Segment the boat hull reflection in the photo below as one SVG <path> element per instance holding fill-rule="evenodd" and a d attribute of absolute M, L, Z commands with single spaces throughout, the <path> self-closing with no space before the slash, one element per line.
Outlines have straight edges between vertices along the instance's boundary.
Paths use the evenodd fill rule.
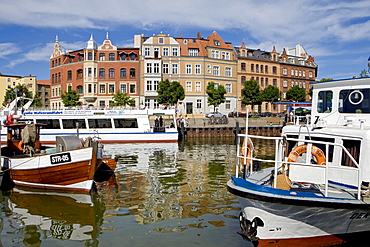
<path fill-rule="evenodd" d="M 19 219 L 15 224 L 20 228 L 25 227 L 26 232 L 30 226 L 38 229 L 49 232 L 49 235 L 56 239 L 67 240 L 86 240 L 95 239 L 99 233 L 102 219 L 105 209 L 104 204 L 100 202 L 96 195 L 85 194 L 57 193 L 38 191 L 27 191 L 14 189 L 9 196 L 8 206 L 11 211 L 20 217 L 13 217 Z"/>
<path fill-rule="evenodd" d="M 255 246 L 325 246 L 346 243 L 351 243 L 363 239 L 363 236 L 369 234 L 370 224 L 370 210 L 345 209 L 316 207 L 309 207 L 293 205 L 288 205 L 244 198 L 238 198 L 241 204 L 243 209 L 239 217 L 241 229 L 238 233 L 248 240 L 254 242 Z"/>

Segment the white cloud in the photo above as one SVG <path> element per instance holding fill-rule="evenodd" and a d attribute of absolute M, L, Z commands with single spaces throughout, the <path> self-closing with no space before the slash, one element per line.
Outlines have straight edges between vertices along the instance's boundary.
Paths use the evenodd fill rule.
<path fill-rule="evenodd" d="M 3 58 L 11 54 L 12 54 L 16 53 L 20 51 L 19 47 L 17 47 L 17 45 L 13 43 L 0 43 L 0 58 Z"/>

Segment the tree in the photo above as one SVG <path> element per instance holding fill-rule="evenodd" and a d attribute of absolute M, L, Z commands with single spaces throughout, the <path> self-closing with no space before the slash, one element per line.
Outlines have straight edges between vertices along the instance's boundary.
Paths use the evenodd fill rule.
<path fill-rule="evenodd" d="M 276 102 L 280 99 L 281 95 L 278 88 L 274 86 L 270 85 L 264 89 L 263 90 L 261 93 L 261 99 L 262 101 L 271 103 Z"/>
<path fill-rule="evenodd" d="M 244 82 L 244 86 L 242 90 L 242 103 L 246 105 L 251 105 L 253 111 L 255 105 L 259 105 L 262 103 L 261 96 L 261 92 L 260 87 L 258 81 L 253 80 L 249 80 Z"/>
<path fill-rule="evenodd" d="M 212 105 L 214 106 L 214 110 L 215 112 L 215 107 L 226 101 L 225 97 L 226 91 L 225 87 L 222 85 L 218 85 L 216 88 L 214 82 L 208 82 L 206 92 L 208 95 L 208 105 Z"/>
<path fill-rule="evenodd" d="M 183 100 L 185 97 L 184 89 L 181 84 L 177 81 L 174 81 L 170 82 L 167 78 L 166 80 L 160 81 L 158 85 L 157 94 L 158 92 L 157 101 L 160 104 L 168 104 L 173 105 L 177 104 L 179 100 Z"/>
<path fill-rule="evenodd" d="M 113 98 L 114 102 L 109 105 L 114 106 L 121 106 L 132 105 L 135 101 L 134 99 L 129 96 L 125 93 L 123 93 L 119 91 L 118 91 L 114 94 Z"/>
<path fill-rule="evenodd" d="M 294 102 L 298 102 L 305 101 L 306 93 L 305 89 L 303 88 L 301 88 L 297 85 L 294 86 L 286 92 L 286 99 Z"/>
<path fill-rule="evenodd" d="M 38 96 L 38 92 L 35 92 L 33 99 L 33 101 L 31 105 L 33 107 L 41 107 L 43 106 L 41 100 L 42 99 Z"/>
<path fill-rule="evenodd" d="M 80 95 L 74 90 L 69 89 L 67 92 L 61 94 L 62 101 L 65 107 L 78 106 L 82 105 L 81 104 L 81 102 L 79 100 Z"/>
<path fill-rule="evenodd" d="M 7 89 L 5 93 L 4 100 L 2 104 L 4 106 L 11 102 L 17 97 L 33 98 L 32 97 L 32 93 L 24 86 L 20 84 L 18 84 L 13 88 Z M 21 99 L 18 103 L 18 106 L 21 106 L 23 103 Z"/>
<path fill-rule="evenodd" d="M 361 77 L 370 77 L 370 76 L 367 70 L 366 71 L 365 69 L 361 71 L 359 75 Z"/>

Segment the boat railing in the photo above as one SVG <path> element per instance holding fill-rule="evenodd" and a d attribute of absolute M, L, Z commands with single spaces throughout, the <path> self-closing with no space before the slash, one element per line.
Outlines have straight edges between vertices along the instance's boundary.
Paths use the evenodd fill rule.
<path fill-rule="evenodd" d="M 274 177 L 277 178 L 278 172 L 284 165 L 288 165 L 291 168 L 298 168 L 302 175 L 300 178 L 303 181 L 295 181 L 298 182 L 309 182 L 314 183 L 311 181 L 304 181 L 305 176 L 310 173 L 304 171 L 313 170 L 315 177 L 315 183 L 325 185 L 325 190 L 324 192 L 326 197 L 328 196 L 329 172 L 332 172 L 336 170 L 345 170 L 349 174 L 355 174 L 356 180 L 352 185 L 356 186 L 358 191 L 357 195 L 357 199 L 361 200 L 361 170 L 358 163 L 349 152 L 342 144 L 322 141 L 293 138 L 288 138 L 284 136 L 276 137 L 257 136 L 245 134 L 238 134 L 237 143 L 236 175 L 239 178 L 239 160 L 244 160 L 243 164 L 247 164 L 246 161 L 250 160 L 244 171 L 244 176 L 248 173 L 253 173 L 253 162 L 271 163 L 274 168 Z M 339 148 L 351 160 L 354 167 L 344 166 L 330 166 L 327 158 L 325 165 L 312 164 L 311 161 L 312 156 L 311 151 L 313 144 L 320 144 L 325 146 L 325 150 L 323 150 L 326 158 L 329 157 L 329 147 L 331 146 Z M 241 145 L 240 138 L 260 139 L 267 140 L 275 140 L 275 160 L 256 158 L 252 154 L 247 158 L 247 151 L 241 154 Z M 285 155 L 285 146 L 288 141 L 296 142 L 302 144 L 307 144 L 307 150 L 304 162 L 288 162 L 288 155 Z M 277 186 L 275 178 L 273 185 L 275 189 Z"/>

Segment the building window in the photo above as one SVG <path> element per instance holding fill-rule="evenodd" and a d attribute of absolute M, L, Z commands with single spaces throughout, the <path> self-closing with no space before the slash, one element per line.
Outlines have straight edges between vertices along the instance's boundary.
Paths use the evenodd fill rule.
<path fill-rule="evenodd" d="M 186 84 L 186 92 L 192 92 L 192 82 L 191 81 L 187 81 Z"/>
<path fill-rule="evenodd" d="M 130 78 L 135 78 L 136 76 L 136 70 L 133 68 L 131 68 L 130 71 Z"/>
<path fill-rule="evenodd" d="M 99 56 L 99 60 L 101 61 L 105 61 L 105 54 L 104 53 L 100 53 Z"/>
<path fill-rule="evenodd" d="M 177 47 L 173 47 L 172 50 L 172 56 L 178 56 L 178 48 Z"/>
<path fill-rule="evenodd" d="M 197 99 L 196 106 L 197 109 L 201 109 L 202 107 L 202 100 L 201 99 Z"/>
<path fill-rule="evenodd" d="M 126 68 L 121 68 L 120 71 L 120 78 L 126 78 Z"/>
<path fill-rule="evenodd" d="M 294 76 L 294 69 L 291 69 L 291 76 Z"/>
<path fill-rule="evenodd" d="M 78 94 L 82 94 L 83 92 L 83 87 L 81 86 L 77 86 L 77 90 Z"/>
<path fill-rule="evenodd" d="M 265 78 L 265 85 L 266 87 L 270 85 L 269 84 L 268 78 Z"/>
<path fill-rule="evenodd" d="M 189 56 L 198 56 L 198 49 L 189 49 Z"/>
<path fill-rule="evenodd" d="M 256 72 L 259 72 L 259 65 L 257 63 L 255 67 Z"/>
<path fill-rule="evenodd" d="M 254 72 L 254 64 L 251 64 L 251 72 Z"/>
<path fill-rule="evenodd" d="M 202 82 L 199 81 L 195 82 L 195 92 L 201 92 L 201 83 Z"/>
<path fill-rule="evenodd" d="M 153 81 L 149 80 L 146 82 L 146 91 L 153 91 L 152 82 Z"/>
<path fill-rule="evenodd" d="M 109 92 L 110 94 L 114 94 L 115 90 L 115 85 L 113 84 L 109 84 Z"/>
<path fill-rule="evenodd" d="M 265 65 L 265 72 L 267 75 L 268 71 L 268 67 L 269 66 Z"/>
<path fill-rule="evenodd" d="M 92 93 L 92 85 L 90 84 L 88 84 L 87 93 Z"/>
<path fill-rule="evenodd" d="M 70 70 L 68 71 L 67 80 L 72 80 L 72 71 Z"/>
<path fill-rule="evenodd" d="M 99 90 L 100 94 L 105 94 L 105 84 L 100 84 L 100 89 Z"/>
<path fill-rule="evenodd" d="M 159 74 L 160 72 L 159 67 L 159 63 L 154 63 L 154 67 L 153 70 L 155 71 L 152 71 L 156 74 Z"/>
<path fill-rule="evenodd" d="M 244 83 L 246 80 L 246 76 L 241 76 L 241 84 L 245 84 Z"/>
<path fill-rule="evenodd" d="M 159 57 L 159 49 L 160 48 L 156 47 L 154 49 L 154 57 L 157 58 Z"/>
<path fill-rule="evenodd" d="M 163 56 L 169 56 L 169 48 L 168 47 L 164 47 L 163 50 Z"/>
<path fill-rule="evenodd" d="M 230 110 L 231 108 L 231 101 L 230 100 L 226 100 L 225 105 L 225 109 Z"/>
<path fill-rule="evenodd" d="M 172 74 L 178 74 L 178 64 L 172 64 Z"/>
<path fill-rule="evenodd" d="M 150 47 L 145 47 L 144 52 L 144 56 L 150 56 Z"/>
<path fill-rule="evenodd" d="M 277 87 L 277 79 L 273 79 L 273 86 Z"/>
<path fill-rule="evenodd" d="M 214 45 L 216 46 L 220 46 L 220 41 L 218 40 L 214 40 Z"/>
<path fill-rule="evenodd" d="M 99 102 L 99 106 L 101 107 L 105 107 L 105 102 L 106 101 L 102 100 L 100 101 Z"/>
<path fill-rule="evenodd" d="M 310 70 L 309 74 L 309 78 L 312 78 L 313 76 L 313 74 Z"/>
<path fill-rule="evenodd" d="M 132 94 L 136 93 L 136 85 L 134 84 L 130 84 L 130 94 Z"/>
<path fill-rule="evenodd" d="M 213 75 L 215 76 L 219 76 L 219 66 L 213 66 Z"/>
<path fill-rule="evenodd" d="M 129 56 L 130 56 L 130 60 L 133 61 L 137 60 L 136 59 L 136 54 L 132 52 Z"/>
<path fill-rule="evenodd" d="M 201 65 L 200 64 L 196 64 L 195 67 L 195 74 L 201 74 Z"/>
<path fill-rule="evenodd" d="M 91 77 L 92 75 L 92 68 L 88 68 L 88 77 Z M 59 77 L 58 80 L 59 82 Z"/>
<path fill-rule="evenodd" d="M 146 66 L 146 73 L 147 73 L 151 74 L 152 72 L 152 63 L 147 63 Z"/>
<path fill-rule="evenodd" d="M 190 64 L 186 64 L 186 74 L 192 74 L 192 65 Z"/>
<path fill-rule="evenodd" d="M 123 53 L 120 55 L 121 59 L 122 60 L 126 60 L 127 56 L 127 54 L 125 53 Z"/>
<path fill-rule="evenodd" d="M 109 71 L 109 76 L 110 78 L 114 78 L 115 76 L 115 70 L 112 68 L 110 68 Z"/>
<path fill-rule="evenodd" d="M 160 81 L 157 80 L 153 81 L 153 90 L 156 92 L 158 90 L 158 86 L 159 82 Z"/>
<path fill-rule="evenodd" d="M 158 39 L 158 43 L 161 44 L 165 43 L 164 42 L 164 38 L 163 37 L 159 37 Z"/>
<path fill-rule="evenodd" d="M 88 55 L 88 60 L 92 60 L 92 52 L 89 52 Z"/>
<path fill-rule="evenodd" d="M 169 74 L 169 64 L 164 64 L 162 65 L 163 67 L 163 74 Z"/>
<path fill-rule="evenodd" d="M 283 68 L 283 75 L 287 75 L 287 68 Z"/>
<path fill-rule="evenodd" d="M 245 63 L 241 63 L 241 70 L 244 71 L 246 70 L 246 64 Z"/>
<path fill-rule="evenodd" d="M 109 61 L 114 61 L 115 60 L 115 56 L 114 53 L 109 53 Z"/>
<path fill-rule="evenodd" d="M 232 93 L 232 84 L 228 83 L 225 84 L 226 93 Z"/>
<path fill-rule="evenodd" d="M 150 99 L 145 99 L 144 103 L 145 107 L 145 108 L 149 108 L 150 106 Z"/>
<path fill-rule="evenodd" d="M 287 80 L 283 80 L 283 87 L 286 88 L 288 87 L 288 83 Z"/>
<path fill-rule="evenodd" d="M 273 74 L 277 74 L 277 67 L 275 66 L 273 66 Z"/>
<path fill-rule="evenodd" d="M 123 93 L 127 93 L 126 84 L 120 84 L 120 92 Z"/>
<path fill-rule="evenodd" d="M 225 70 L 225 76 L 227 77 L 231 77 L 232 75 L 231 67 L 226 67 Z"/>
<path fill-rule="evenodd" d="M 99 78 L 105 78 L 105 70 L 106 69 L 103 68 L 99 69 Z"/>

